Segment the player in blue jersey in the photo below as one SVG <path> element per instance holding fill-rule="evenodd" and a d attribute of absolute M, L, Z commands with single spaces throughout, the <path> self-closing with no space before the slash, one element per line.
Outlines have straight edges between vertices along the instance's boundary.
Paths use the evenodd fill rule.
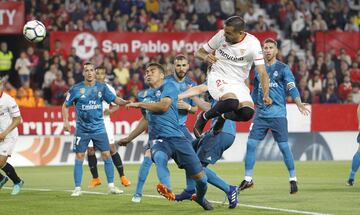
<path fill-rule="evenodd" d="M 114 128 L 110 118 L 110 115 L 119 109 L 119 106 L 112 104 L 112 108 L 110 110 L 110 104 L 103 100 L 103 114 L 105 129 L 108 136 L 109 143 L 110 147 L 110 151 L 113 163 L 120 177 L 121 183 L 124 187 L 130 186 L 131 182 L 127 179 L 124 173 L 124 169 L 121 157 L 120 156 L 115 145 L 114 134 Z M 101 181 L 98 175 L 97 163 L 97 159 L 95 154 L 95 150 L 91 141 L 88 147 L 87 152 L 88 164 L 90 171 L 92 175 L 92 179 L 89 186 L 91 188 L 101 185 Z M 110 85 L 105 82 L 106 74 L 106 68 L 103 66 L 99 66 L 95 68 L 96 76 L 96 80 L 101 83 L 105 83 L 111 92 L 116 95 L 115 89 Z"/>
<path fill-rule="evenodd" d="M 70 132 L 70 126 L 68 118 L 69 114 L 69 107 L 75 104 L 76 120 L 76 125 L 75 136 L 73 146 L 73 150 L 76 154 L 75 160 L 74 173 L 75 188 L 71 196 L 81 196 L 81 183 L 83 171 L 83 163 L 86 149 L 91 139 L 95 148 L 101 151 L 101 155 L 104 162 L 104 166 L 109 188 L 109 192 L 113 193 L 116 188 L 113 183 L 114 177 L 114 169 L 109 147 L 109 141 L 106 132 L 103 118 L 102 101 L 104 100 L 108 103 L 112 102 L 119 105 L 126 105 L 128 102 L 114 95 L 105 84 L 96 81 L 94 65 L 91 63 L 85 63 L 83 73 L 84 77 L 84 81 L 73 86 L 69 91 L 62 107 L 62 111 L 64 123 L 64 131 Z"/>
<path fill-rule="evenodd" d="M 177 97 L 179 92 L 175 84 L 171 82 L 164 83 L 165 72 L 162 66 L 156 63 L 149 63 L 146 68 L 145 74 L 147 82 L 152 89 L 145 98 L 143 102 L 129 103 L 127 107 L 146 109 L 146 119 L 148 123 L 149 135 L 154 138 L 150 143 L 152 159 L 157 167 L 157 174 L 160 182 L 157 186 L 158 192 L 166 198 L 170 200 L 175 200 L 175 194 L 171 191 L 170 178 L 170 174 L 167 165 L 169 159 L 173 158 L 179 167 L 185 169 L 186 173 L 192 177 L 196 182 L 196 197 L 194 200 L 206 210 L 213 210 L 212 206 L 205 198 L 205 194 L 207 190 L 207 177 L 203 170 L 199 159 L 193 149 L 191 144 L 180 130 L 177 105 L 178 101 Z"/>
<path fill-rule="evenodd" d="M 263 49 L 266 62 L 265 66 L 270 80 L 270 90 L 269 94 L 273 101 L 272 105 L 269 106 L 263 103 L 263 91 L 260 84 L 260 78 L 258 73 L 255 69 L 254 84 L 254 89 L 252 93 L 252 97 L 256 107 L 256 111 L 248 138 L 245 162 L 245 178 L 240 184 L 239 189 L 243 190 L 250 187 L 254 184 L 252 179 L 255 160 L 256 147 L 259 142 L 263 140 L 268 131 L 271 129 L 273 136 L 279 147 L 289 173 L 290 189 L 290 194 L 295 194 L 298 190 L 293 157 L 288 142 L 288 131 L 286 113 L 286 98 L 287 94 L 290 94 L 297 106 L 300 112 L 304 115 L 308 115 L 310 112 L 301 101 L 299 93 L 296 87 L 294 77 L 288 65 L 285 64 L 277 60 L 276 57 L 278 51 L 277 46 L 277 42 L 270 38 L 264 41 Z"/>
<path fill-rule="evenodd" d="M 224 191 L 226 193 L 229 203 L 229 208 L 231 209 L 236 208 L 238 201 L 238 187 L 230 185 L 218 176 L 215 172 L 208 168 L 208 164 L 215 164 L 222 156 L 223 152 L 229 148 L 233 143 L 235 139 L 236 131 L 236 125 L 234 121 L 226 120 L 221 131 L 218 133 L 214 133 L 213 129 L 216 123 L 217 119 L 213 119 L 212 124 L 210 130 L 201 137 L 193 142 L 193 146 L 201 162 L 204 167 L 205 172 L 208 178 L 208 183 L 209 183 Z M 203 100 L 196 97 L 193 98 L 196 103 L 201 109 L 205 111 L 209 110 L 212 106 L 216 105 L 216 102 L 207 91 L 206 93 L 208 102 Z M 193 193 L 195 193 L 195 188 L 192 184 L 187 181 L 187 186 L 182 193 L 176 196 L 176 201 L 181 201 L 186 199 L 190 199 Z M 190 92 L 193 88 L 189 89 Z"/>
<path fill-rule="evenodd" d="M 175 70 L 174 74 L 166 76 L 165 82 L 171 82 L 175 84 L 180 92 L 184 91 L 191 87 L 197 85 L 187 77 L 187 73 L 189 68 L 189 64 L 187 58 L 183 55 L 177 55 L 174 60 L 174 64 Z M 185 124 L 186 122 L 188 113 L 192 114 L 196 113 L 198 108 L 192 99 L 186 99 L 178 101 L 178 105 L 179 123 L 181 130 L 187 139 L 191 142 L 193 141 L 193 138 Z M 138 181 L 136 191 L 132 199 L 133 202 L 138 203 L 141 201 L 143 187 L 151 166 L 152 164 L 150 151 L 150 147 L 146 144 L 144 159 L 140 167 L 138 177 Z M 120 140 L 119 144 L 123 145 L 129 143 L 136 137 L 142 133 L 141 128 L 143 127 L 139 127 L 129 134 L 129 136 Z M 142 102 L 147 96 L 148 92 L 152 92 L 151 88 L 138 93 L 138 101 Z M 144 116 L 145 114 L 145 110 L 142 110 Z M 189 180 L 190 176 L 187 176 L 187 180 Z M 149 136 L 149 142 L 151 139 Z M 141 124 L 137 125 L 140 126 Z"/>
<path fill-rule="evenodd" d="M 351 169 L 349 177 L 347 181 L 347 185 L 349 186 L 353 186 L 354 182 L 355 175 L 358 169 L 359 169 L 360 163 L 360 145 L 359 146 L 357 151 L 354 155 L 352 161 Z M 359 132 L 360 130 L 360 105 L 358 105 L 357 110 L 357 116 L 359 125 L 358 127 Z M 357 142 L 360 144 L 360 133 L 359 133 L 357 137 Z"/>
<path fill-rule="evenodd" d="M 187 58 L 183 55 L 177 55 L 174 60 L 174 63 L 175 71 L 173 75 L 166 76 L 165 81 L 166 82 L 172 82 L 177 86 L 180 93 L 185 91 L 189 88 L 196 86 L 196 84 L 189 78 L 187 76 L 189 65 Z M 179 121 L 181 129 L 181 130 L 185 136 L 189 141 L 193 141 L 193 138 L 186 126 L 186 124 L 188 113 L 194 114 L 196 113 L 198 109 L 196 105 L 192 99 L 188 98 L 181 100 L 178 101 L 178 107 Z"/>

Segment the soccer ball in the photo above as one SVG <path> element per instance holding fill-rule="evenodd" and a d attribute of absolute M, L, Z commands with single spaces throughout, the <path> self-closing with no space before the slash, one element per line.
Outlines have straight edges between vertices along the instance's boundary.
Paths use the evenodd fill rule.
<path fill-rule="evenodd" d="M 30 20 L 32 21 L 28 21 L 24 26 L 23 30 L 23 34 L 26 39 L 31 42 L 35 42 L 35 43 L 43 41 L 46 36 L 46 29 L 44 25 L 44 24 L 39 21 L 35 20 Z"/>

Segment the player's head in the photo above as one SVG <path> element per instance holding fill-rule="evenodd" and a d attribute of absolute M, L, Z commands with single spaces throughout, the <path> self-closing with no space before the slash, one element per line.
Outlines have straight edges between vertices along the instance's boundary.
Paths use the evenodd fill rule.
<path fill-rule="evenodd" d="M 102 83 L 106 82 L 105 81 L 106 75 L 106 68 L 102 65 L 101 65 L 95 68 L 96 77 L 96 80 Z"/>
<path fill-rule="evenodd" d="M 226 42 L 228 42 L 234 44 L 238 42 L 239 42 L 239 40 L 245 33 L 245 21 L 239 16 L 232 16 L 225 20 L 224 25 L 224 34 Z"/>
<path fill-rule="evenodd" d="M 146 81 L 150 86 L 151 87 L 156 87 L 160 86 L 163 82 L 165 75 L 165 70 L 161 64 L 155 63 L 150 63 L 146 65 L 145 76 Z"/>
<path fill-rule="evenodd" d="M 86 62 L 83 66 L 83 77 L 84 75 L 85 82 L 94 82 L 95 80 L 95 71 L 94 64 L 90 62 Z"/>
<path fill-rule="evenodd" d="M 177 55 L 174 60 L 175 74 L 177 77 L 177 78 L 181 80 L 182 79 L 186 76 L 187 73 L 189 68 L 189 64 L 187 58 L 183 55 Z"/>
<path fill-rule="evenodd" d="M 263 48 L 264 56 L 266 60 L 266 61 L 270 61 L 275 58 L 278 52 L 277 44 L 276 40 L 275 40 L 271 38 L 268 38 L 264 40 Z"/>

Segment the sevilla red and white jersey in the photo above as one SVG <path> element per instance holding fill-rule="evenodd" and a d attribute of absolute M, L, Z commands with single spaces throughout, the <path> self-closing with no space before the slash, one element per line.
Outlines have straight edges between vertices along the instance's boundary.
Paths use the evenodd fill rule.
<path fill-rule="evenodd" d="M 246 34 L 244 38 L 236 44 L 232 44 L 225 41 L 224 30 L 221 30 L 213 36 L 203 47 L 209 54 L 214 52 L 217 59 L 216 63 L 212 65 L 210 73 L 215 73 L 220 76 L 231 82 L 244 82 L 248 78 L 249 74 L 252 64 L 258 65 L 265 64 L 264 62 L 262 50 L 261 45 L 258 39 L 254 36 L 248 33 L 244 33 Z"/>
<path fill-rule="evenodd" d="M 110 107 L 110 104 L 109 104 L 104 100 L 102 103 L 103 108 L 103 112 L 107 109 L 111 108 Z M 106 85 L 111 92 L 116 96 L 116 92 L 114 88 L 110 85 L 106 83 Z M 110 115 L 103 115 L 104 121 L 109 122 L 110 122 Z M 111 105 L 115 105 L 117 104 L 113 104 Z"/>
<path fill-rule="evenodd" d="M 13 98 L 9 95 L 3 92 L 0 98 L 0 132 L 2 132 L 8 128 L 12 122 L 12 118 L 21 116 L 19 108 L 14 98 Z M 16 128 L 9 133 L 6 137 L 14 137 L 18 136 L 18 129 Z"/>

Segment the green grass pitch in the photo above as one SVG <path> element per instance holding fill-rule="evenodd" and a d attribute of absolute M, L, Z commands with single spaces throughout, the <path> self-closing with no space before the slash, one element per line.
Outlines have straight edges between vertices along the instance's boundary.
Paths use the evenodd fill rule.
<path fill-rule="evenodd" d="M 299 193 L 290 196 L 288 178 L 286 168 L 282 162 L 257 162 L 254 175 L 255 187 L 241 192 L 239 199 L 239 205 L 236 209 L 230 210 L 223 204 L 225 196 L 223 192 L 209 185 L 207 198 L 218 203 L 213 203 L 215 210 L 210 212 L 205 212 L 198 205 L 191 201 L 179 202 L 170 202 L 158 195 L 155 188 L 158 181 L 156 175 L 155 166 L 153 165 L 144 188 L 144 196 L 140 204 L 131 203 L 131 197 L 135 190 L 139 165 L 125 165 L 125 173 L 133 184 L 127 188 L 122 187 L 117 176 L 115 184 L 125 191 L 123 195 L 104 195 L 107 191 L 106 179 L 103 170 L 103 166 L 99 166 L 99 174 L 104 184 L 94 189 L 87 188 L 90 178 L 90 173 L 87 166 L 84 165 L 83 190 L 94 192 L 77 197 L 69 197 L 73 188 L 72 166 L 46 167 L 35 167 L 17 168 L 17 172 L 25 181 L 24 190 L 17 196 L 10 196 L 12 182 L 8 181 L 4 188 L 0 192 L 0 214 L 92 214 L 181 214 L 280 214 L 360 214 L 360 183 L 351 188 L 344 185 L 346 181 L 350 167 L 350 161 L 342 162 L 329 161 L 327 162 L 297 162 L 296 166 L 299 183 Z M 209 166 L 223 178 L 232 184 L 238 185 L 243 178 L 244 170 L 243 163 L 219 163 L 214 166 Z M 175 165 L 170 164 L 171 182 L 175 193 L 181 192 L 185 184 L 184 171 L 177 169 Z"/>

